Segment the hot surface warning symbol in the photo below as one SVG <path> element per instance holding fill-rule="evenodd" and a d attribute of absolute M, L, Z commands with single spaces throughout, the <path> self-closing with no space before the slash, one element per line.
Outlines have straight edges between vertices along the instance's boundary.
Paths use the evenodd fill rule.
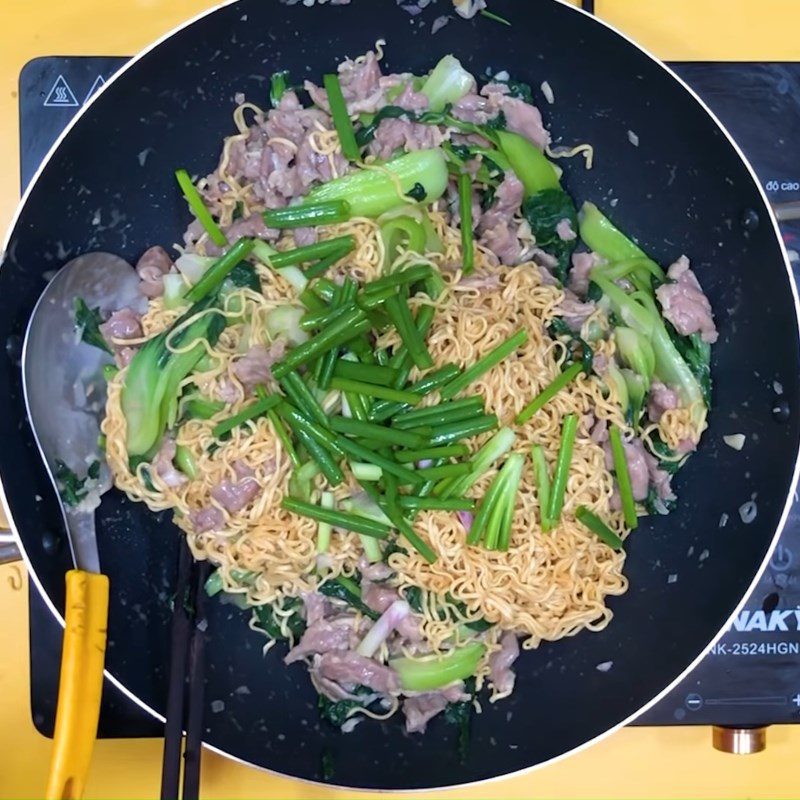
<path fill-rule="evenodd" d="M 72 90 L 61 73 L 60 73 L 48 94 L 43 104 L 46 107 L 77 107 L 79 104 Z"/>

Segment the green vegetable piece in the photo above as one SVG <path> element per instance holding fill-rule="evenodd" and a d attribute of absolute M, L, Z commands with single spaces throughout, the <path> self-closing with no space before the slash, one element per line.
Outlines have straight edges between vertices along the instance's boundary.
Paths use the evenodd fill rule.
<path fill-rule="evenodd" d="M 175 177 L 192 212 L 216 246 L 220 247 L 227 246 L 228 240 L 208 210 L 203 200 L 185 169 L 178 169 L 175 173 Z"/>
<path fill-rule="evenodd" d="M 616 550 L 621 550 L 623 546 L 623 540 L 613 531 L 596 515 L 584 506 L 579 506 L 576 512 L 576 518 L 606 544 Z"/>
<path fill-rule="evenodd" d="M 563 389 L 576 378 L 582 370 L 581 364 L 574 364 L 569 367 L 556 378 L 535 398 L 518 414 L 515 421 L 517 425 L 522 425 L 541 409 Z"/>
<path fill-rule="evenodd" d="M 99 308 L 90 309 L 82 298 L 76 297 L 73 302 L 73 314 L 75 329 L 81 341 L 104 351 L 109 354 L 113 354 L 112 350 L 101 333 L 99 327 L 102 321 L 100 317 Z"/>
<path fill-rule="evenodd" d="M 454 649 L 445 655 L 418 659 L 400 658 L 390 660 L 389 665 L 398 675 L 402 689 L 406 691 L 427 692 L 442 688 L 458 680 L 465 680 L 474 674 L 479 662 L 485 651 L 485 645 L 478 643 L 472 643 Z"/>
<path fill-rule="evenodd" d="M 157 446 L 167 425 L 169 409 L 176 404 L 181 383 L 192 371 L 205 352 L 201 339 L 213 347 L 226 325 L 225 318 L 215 310 L 216 297 L 210 295 L 193 306 L 166 331 L 146 342 L 134 356 L 126 372 L 121 397 L 121 406 L 127 425 L 127 450 L 130 457 L 144 456 Z"/>
<path fill-rule="evenodd" d="M 557 525 L 560 520 L 573 452 L 574 443 L 577 431 L 578 417 L 574 414 L 569 414 L 563 419 L 561 443 L 553 479 L 548 519 L 553 526 Z"/>
<path fill-rule="evenodd" d="M 636 508 L 628 466 L 620 430 L 615 426 L 609 426 L 609 437 L 612 453 L 615 473 L 620 493 L 621 504 L 626 525 L 634 530 L 638 524 Z"/>
<path fill-rule="evenodd" d="M 332 118 L 339 137 L 343 155 L 350 161 L 357 161 L 360 157 L 360 152 L 355 138 L 355 134 L 342 91 L 338 75 L 334 74 L 324 74 L 323 79 L 323 84 L 327 94 Z"/>
<path fill-rule="evenodd" d="M 513 335 L 490 351 L 467 369 L 459 376 L 443 387 L 440 393 L 443 400 L 451 399 L 480 377 L 502 361 L 527 342 L 527 331 L 521 329 Z"/>
<path fill-rule="evenodd" d="M 476 83 L 474 77 L 464 69 L 458 59 L 451 55 L 445 55 L 436 65 L 421 88 L 421 93 L 427 97 L 429 102 L 429 108 L 434 111 L 442 111 L 448 106 L 454 104 L 472 90 Z"/>
<path fill-rule="evenodd" d="M 568 194 L 561 189 L 555 187 L 540 190 L 528 197 L 523 204 L 522 213 L 529 224 L 538 246 L 556 258 L 558 263 L 555 273 L 561 282 L 565 284 L 570 265 L 571 256 L 577 244 L 577 239 L 563 241 L 556 230 L 560 221 L 567 219 L 573 231 L 577 231 L 577 216 L 573 201 Z"/>
<path fill-rule="evenodd" d="M 496 136 L 503 154 L 507 159 L 512 169 L 523 184 L 526 198 L 545 190 L 561 190 L 559 179 L 555 168 L 540 149 L 527 139 L 519 134 L 506 131 L 497 131 Z"/>
<path fill-rule="evenodd" d="M 277 108 L 288 87 L 289 72 L 286 70 L 278 71 L 272 74 L 270 82 L 270 103 L 273 108 Z"/>
<path fill-rule="evenodd" d="M 464 275 L 469 275 L 474 269 L 474 248 L 472 202 L 472 184 L 469 174 L 463 173 L 458 176 L 458 187 L 460 222 L 462 251 L 462 267 Z"/>
<path fill-rule="evenodd" d="M 265 211 L 262 216 L 267 227 L 281 229 L 337 224 L 348 220 L 351 214 L 349 204 L 343 199 L 315 203 L 303 203 Z"/>
<path fill-rule="evenodd" d="M 285 497 L 282 502 L 282 507 L 293 513 L 330 524 L 335 527 L 339 527 L 359 533 L 381 539 L 386 538 L 389 533 L 389 527 L 385 525 L 354 514 L 328 509 L 289 497 Z"/>
<path fill-rule="evenodd" d="M 547 532 L 551 526 L 547 514 L 549 510 L 551 489 L 550 484 L 550 478 L 543 447 L 540 445 L 533 445 L 531 451 L 535 472 L 538 498 L 540 510 L 540 523 L 543 532 Z"/>
<path fill-rule="evenodd" d="M 318 187 L 309 194 L 309 199 L 314 202 L 341 199 L 349 202 L 353 216 L 376 217 L 407 202 L 404 198 L 418 182 L 425 190 L 424 203 L 431 203 L 443 195 L 447 185 L 448 175 L 445 158 L 439 149 L 413 151 L 383 164 L 380 169 L 366 169 L 356 171 Z"/>
<path fill-rule="evenodd" d="M 184 298 L 187 303 L 195 303 L 201 301 L 219 287 L 234 268 L 252 252 L 255 242 L 251 239 L 244 238 L 238 240 L 232 247 L 210 266 L 197 283 L 188 290 Z"/>

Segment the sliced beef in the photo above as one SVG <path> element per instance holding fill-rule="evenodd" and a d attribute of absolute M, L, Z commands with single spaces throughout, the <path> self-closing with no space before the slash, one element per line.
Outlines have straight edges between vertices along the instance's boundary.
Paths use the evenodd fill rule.
<path fill-rule="evenodd" d="M 306 623 L 309 626 L 323 620 L 330 609 L 330 604 L 325 596 L 317 592 L 307 592 L 300 595 L 303 603 Z"/>
<path fill-rule="evenodd" d="M 167 487 L 174 488 L 187 482 L 187 477 L 174 467 L 173 460 L 176 454 L 177 447 L 174 439 L 168 436 L 165 436 L 157 453 L 152 462 L 152 466 L 156 473 Z"/>
<path fill-rule="evenodd" d="M 108 320 L 99 326 L 100 333 L 113 352 L 117 364 L 121 369 L 127 366 L 137 351 L 139 347 L 119 343 L 119 340 L 131 340 L 141 338 L 143 334 L 140 314 L 129 308 L 123 308 L 112 313 Z"/>
<path fill-rule="evenodd" d="M 671 483 L 671 475 L 659 467 L 658 460 L 649 453 L 646 453 L 646 461 L 648 468 L 649 481 L 655 490 L 656 494 L 658 498 L 665 501 L 674 500 L 675 496 L 672 490 Z"/>
<path fill-rule="evenodd" d="M 568 281 L 568 288 L 581 298 L 586 297 L 589 285 L 589 275 L 592 270 L 601 263 L 601 259 L 595 252 L 577 252 L 572 254 L 572 267 L 569 274 Z"/>
<path fill-rule="evenodd" d="M 439 691 L 418 694 L 406 697 L 403 702 L 402 708 L 406 719 L 406 732 L 411 733 L 423 733 L 429 721 L 444 709 L 451 703 L 467 702 L 471 696 L 463 691 L 463 682 L 459 681 Z"/>
<path fill-rule="evenodd" d="M 502 263 L 510 266 L 519 263 L 521 259 L 523 248 L 517 234 L 517 229 L 515 225 L 510 225 L 506 222 L 498 222 L 494 227 L 484 229 L 479 239 L 480 244 L 490 250 L 498 259 Z"/>
<path fill-rule="evenodd" d="M 277 340 L 268 347 L 261 345 L 255 345 L 240 359 L 232 366 L 232 371 L 236 378 L 242 383 L 246 395 L 252 394 L 257 385 L 266 383 L 272 379 L 271 366 L 285 354 L 285 341 Z"/>
<path fill-rule="evenodd" d="M 393 575 L 393 570 L 382 561 L 371 563 L 363 556 L 359 560 L 357 566 L 363 580 L 372 582 L 385 580 Z"/>
<path fill-rule="evenodd" d="M 423 94 L 414 90 L 413 85 L 409 82 L 393 102 L 392 104 L 405 109 L 417 113 L 427 110 L 429 106 L 428 98 Z"/>
<path fill-rule="evenodd" d="M 399 680 L 397 674 L 390 668 L 370 658 L 363 657 L 352 651 L 335 652 L 330 651 L 323 654 L 318 663 L 317 670 L 321 677 L 347 687 L 362 685 L 377 692 L 386 693 L 399 691 Z"/>
<path fill-rule="evenodd" d="M 566 218 L 559 220 L 556 226 L 556 233 L 562 241 L 572 241 L 576 239 L 577 235 L 573 228 L 570 220 Z"/>
<path fill-rule="evenodd" d="M 398 151 L 409 152 L 424 149 L 429 149 L 439 146 L 443 140 L 443 135 L 437 126 L 422 124 L 402 118 L 383 119 L 378 126 L 374 137 L 368 148 L 369 153 L 380 160 L 388 160 Z"/>
<path fill-rule="evenodd" d="M 218 530 L 222 528 L 224 524 L 224 517 L 221 511 L 215 506 L 208 506 L 190 512 L 189 518 L 193 528 L 196 533 L 202 533 L 214 530 Z"/>
<path fill-rule="evenodd" d="M 512 666 L 520 654 L 518 639 L 513 632 L 507 631 L 503 635 L 500 641 L 501 649 L 491 655 L 489 661 L 490 670 L 489 678 L 496 692 L 506 694 L 514 690 L 515 676 Z"/>
<path fill-rule="evenodd" d="M 287 653 L 284 659 L 286 665 L 301 660 L 311 655 L 328 653 L 332 651 L 346 651 L 353 647 L 357 641 L 357 636 L 354 626 L 355 616 L 347 614 L 338 616 L 327 620 L 318 620 L 307 627 L 299 643 Z"/>
<path fill-rule="evenodd" d="M 452 113 L 458 118 L 466 121 L 482 124 L 497 117 L 500 112 L 504 114 L 508 130 L 520 134 L 542 149 L 550 142 L 550 136 L 543 124 L 541 114 L 536 107 L 509 95 L 507 85 L 498 83 L 489 83 L 481 89 L 480 94 L 467 94 L 454 105 Z"/>
<path fill-rule="evenodd" d="M 633 496 L 635 500 L 640 501 L 646 499 L 648 493 L 649 479 L 649 471 L 646 457 L 647 455 L 643 442 L 635 437 L 632 441 L 623 443 L 628 470 L 630 477 Z M 605 454 L 606 465 L 607 469 L 613 469 L 613 459 L 610 446 L 607 442 L 603 446 Z"/>
<path fill-rule="evenodd" d="M 499 275 L 495 273 L 488 274 L 480 273 L 474 273 L 466 277 L 462 278 L 458 285 L 458 287 L 475 289 L 479 292 L 486 292 L 495 291 L 499 289 L 501 285 L 501 280 Z"/>
<path fill-rule="evenodd" d="M 373 610 L 380 614 L 387 610 L 394 602 L 401 599 L 399 593 L 392 587 L 378 583 L 373 583 L 366 580 L 362 583 L 362 601 Z M 401 639 L 416 642 L 421 640 L 420 622 L 419 615 L 410 614 L 397 623 L 396 628 L 397 636 Z"/>
<path fill-rule="evenodd" d="M 564 294 L 564 298 L 559 307 L 563 320 L 572 331 L 579 332 L 587 319 L 596 309 L 595 303 L 590 301 L 582 302 L 570 289 L 565 289 Z"/>
<path fill-rule="evenodd" d="M 260 487 L 252 469 L 242 462 L 238 460 L 232 464 L 237 480 L 225 478 L 218 483 L 210 492 L 212 498 L 225 508 L 230 513 L 236 513 L 244 508 L 257 496 Z"/>
<path fill-rule="evenodd" d="M 685 335 L 699 333 L 703 341 L 710 343 L 716 342 L 718 335 L 714 322 L 711 306 L 685 256 L 681 256 L 679 260 L 669 267 L 667 275 L 672 282 L 664 284 L 656 290 L 656 295 L 662 307 L 664 316 L 672 323 L 678 333 Z"/>
<path fill-rule="evenodd" d="M 158 245 L 146 250 L 139 259 L 136 265 L 136 271 L 141 280 L 139 286 L 140 290 L 146 297 L 151 298 L 163 295 L 164 288 L 163 283 L 163 276 L 173 268 L 173 262 L 166 250 Z"/>
<path fill-rule="evenodd" d="M 508 226 L 512 226 L 514 217 L 519 214 L 521 205 L 524 195 L 524 187 L 515 174 L 509 170 L 501 183 L 497 188 L 493 203 L 480 219 L 479 232 L 483 233 L 504 223 Z"/>
<path fill-rule="evenodd" d="M 655 381 L 652 385 L 650 391 L 647 408 L 648 416 L 652 422 L 659 422 L 665 411 L 677 408 L 679 403 L 677 393 L 659 381 Z"/>
<path fill-rule="evenodd" d="M 386 86 L 382 84 L 382 76 L 377 56 L 371 51 L 358 60 L 345 60 L 338 68 L 340 84 L 349 114 L 373 113 L 386 104 L 385 95 Z M 327 93 L 323 88 L 306 80 L 304 87 L 316 105 L 326 111 L 330 110 Z"/>

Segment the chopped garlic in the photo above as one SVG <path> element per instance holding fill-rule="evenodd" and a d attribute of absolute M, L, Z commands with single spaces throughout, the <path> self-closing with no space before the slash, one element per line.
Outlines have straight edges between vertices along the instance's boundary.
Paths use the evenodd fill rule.
<path fill-rule="evenodd" d="M 746 439 L 745 435 L 741 433 L 723 436 L 723 441 L 730 447 L 735 450 L 740 451 L 742 450 Z"/>

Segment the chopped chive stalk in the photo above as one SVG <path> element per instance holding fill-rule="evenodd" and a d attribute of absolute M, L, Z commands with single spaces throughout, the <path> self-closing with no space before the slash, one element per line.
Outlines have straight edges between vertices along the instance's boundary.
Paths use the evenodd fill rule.
<path fill-rule="evenodd" d="M 217 424 L 212 430 L 213 436 L 218 439 L 227 434 L 237 427 L 246 422 L 262 416 L 280 403 L 281 399 L 278 395 L 272 395 L 251 404 L 241 411 L 229 418 Z"/>
<path fill-rule="evenodd" d="M 190 449 L 182 445 L 177 445 L 174 460 L 175 465 L 181 473 L 191 480 L 196 479 L 199 473 L 196 462 Z"/>
<path fill-rule="evenodd" d="M 339 137 L 343 154 L 350 161 L 357 161 L 360 157 L 360 151 L 356 141 L 354 129 L 349 115 L 339 79 L 337 74 L 325 74 L 322 79 L 328 98 L 332 118 Z"/>
<path fill-rule="evenodd" d="M 503 24 L 507 26 L 511 26 L 511 22 L 507 19 L 501 16 L 486 9 L 483 9 L 478 13 L 482 16 L 493 21 Z"/>
<path fill-rule="evenodd" d="M 331 522 L 319 521 L 317 539 L 317 553 L 322 554 L 327 552 L 330 546 L 332 530 Z M 320 508 L 331 510 L 334 508 L 334 494 L 326 491 L 321 493 L 320 500 Z"/>
<path fill-rule="evenodd" d="M 102 371 L 103 377 L 107 382 L 112 380 L 118 373 L 119 369 L 116 365 L 112 364 L 107 364 L 103 366 Z"/>
<path fill-rule="evenodd" d="M 346 200 L 339 199 L 314 203 L 310 202 L 265 211 L 262 216 L 267 227 L 281 229 L 336 224 L 350 220 L 350 206 Z"/>
<path fill-rule="evenodd" d="M 211 418 L 225 407 L 225 402 L 212 400 L 201 397 L 192 397 L 184 402 L 181 409 L 182 415 L 185 419 L 196 419 L 207 420 Z"/>
<path fill-rule="evenodd" d="M 334 370 L 334 376 L 378 385 L 389 386 L 395 379 L 398 372 L 397 370 L 387 366 L 373 365 L 363 364 L 347 360 L 339 359 L 336 363 Z"/>
<path fill-rule="evenodd" d="M 498 423 L 497 416 L 492 415 L 483 415 L 441 426 L 436 431 L 430 440 L 431 446 L 445 445 L 489 431 L 497 427 Z"/>
<path fill-rule="evenodd" d="M 362 445 L 347 439 L 343 436 L 339 436 L 336 441 L 341 450 L 354 459 L 371 463 L 381 467 L 385 472 L 394 475 L 404 483 L 409 484 L 421 483 L 424 479 L 411 470 L 384 456 Z"/>
<path fill-rule="evenodd" d="M 311 314 L 324 310 L 327 308 L 326 304 L 312 289 L 308 287 L 302 291 L 298 297 L 299 300 Z"/>
<path fill-rule="evenodd" d="M 355 309 L 355 305 L 333 305 L 317 311 L 306 314 L 301 318 L 300 325 L 301 329 L 308 331 L 324 327 L 331 324 L 344 314 L 350 312 Z"/>
<path fill-rule="evenodd" d="M 350 234 L 325 240 L 309 245 L 282 251 L 276 251 L 268 246 L 256 248 L 256 256 L 275 269 L 280 269 L 324 258 L 336 252 L 342 251 L 341 257 L 355 248 L 355 238 Z"/>
<path fill-rule="evenodd" d="M 474 249 L 472 203 L 472 184 L 469 174 L 459 174 L 458 179 L 458 189 L 462 251 L 462 261 L 463 273 L 468 276 L 474 269 Z"/>
<path fill-rule="evenodd" d="M 609 439 L 612 452 L 615 473 L 620 492 L 621 504 L 626 525 L 633 529 L 637 527 L 638 521 L 630 476 L 620 429 L 612 424 L 609 428 Z"/>
<path fill-rule="evenodd" d="M 533 445 L 531 452 L 534 467 L 540 511 L 540 522 L 543 533 L 550 530 L 550 523 L 547 516 L 550 504 L 550 479 L 543 447 L 540 445 Z"/>
<path fill-rule="evenodd" d="M 334 431 L 351 436 L 359 437 L 389 445 L 401 445 L 423 446 L 426 442 L 424 437 L 405 431 L 398 431 L 376 424 L 343 417 L 331 417 L 329 421 L 330 426 Z"/>
<path fill-rule="evenodd" d="M 484 410 L 484 404 L 482 398 L 476 397 L 471 397 L 416 409 L 398 414 L 392 418 L 392 426 L 401 429 L 413 428 L 422 425 L 431 425 L 436 426 L 456 422 L 473 417 L 480 416 Z"/>
<path fill-rule="evenodd" d="M 350 462 L 350 468 L 353 475 L 357 480 L 375 482 L 380 480 L 383 475 L 383 471 L 381 467 L 370 463 L 360 462 Z"/>
<path fill-rule="evenodd" d="M 417 328 L 410 310 L 404 298 L 398 294 L 385 302 L 384 306 L 393 324 L 396 328 L 406 348 L 413 363 L 420 369 L 426 369 L 433 366 L 433 360 L 426 347 L 424 338 Z"/>
<path fill-rule="evenodd" d="M 340 317 L 328 327 L 304 343 L 294 348 L 282 359 L 272 366 L 272 373 L 275 378 L 280 380 L 289 372 L 317 358 L 330 350 L 338 347 L 364 333 L 370 329 L 370 323 L 362 310 L 356 308 Z"/>
<path fill-rule="evenodd" d="M 404 517 L 399 507 L 393 507 L 387 504 L 384 509 L 392 524 L 412 547 L 419 552 L 426 561 L 431 564 L 436 562 L 437 558 L 436 554 L 430 546 L 416 532 L 411 524 Z"/>
<path fill-rule="evenodd" d="M 270 408 L 267 413 L 276 435 L 280 441 L 291 462 L 295 467 L 299 467 L 301 463 L 299 457 L 287 432 L 280 418 L 274 408 Z"/>
<path fill-rule="evenodd" d="M 210 266 L 197 283 L 188 290 L 184 298 L 187 303 L 192 304 L 203 299 L 220 286 L 231 271 L 252 252 L 255 243 L 253 239 L 241 238 L 233 246 Z"/>
<path fill-rule="evenodd" d="M 469 449 L 466 445 L 460 444 L 453 444 L 440 447 L 432 447 L 416 449 L 400 450 L 394 454 L 396 460 L 401 463 L 408 463 L 426 460 L 433 460 L 454 457 L 463 457 L 469 455 Z"/>
<path fill-rule="evenodd" d="M 523 424 L 546 405 L 552 398 L 579 375 L 583 368 L 581 363 L 575 363 L 569 367 L 552 381 L 547 387 L 524 408 L 516 418 L 515 422 L 519 425 Z"/>
<path fill-rule="evenodd" d="M 383 289 L 369 293 L 364 293 L 357 301 L 359 306 L 366 310 L 373 310 L 377 308 L 396 293 L 397 289 L 394 287 L 387 287 Z"/>
<path fill-rule="evenodd" d="M 309 281 L 325 274 L 330 267 L 331 267 L 351 251 L 352 248 L 344 243 L 340 248 L 332 252 L 307 268 L 305 272 L 305 276 Z"/>
<path fill-rule="evenodd" d="M 188 172 L 184 169 L 178 169 L 175 173 L 175 177 L 192 212 L 216 246 L 223 247 L 228 245 L 228 240 L 213 218 L 196 188 L 192 182 Z"/>
<path fill-rule="evenodd" d="M 367 283 L 364 289 L 364 293 L 368 295 L 382 292 L 386 289 L 398 287 L 415 283 L 426 279 L 430 276 L 432 269 L 431 265 L 424 264 L 422 265 L 415 265 Z"/>
<path fill-rule="evenodd" d="M 578 521 L 591 531 L 610 547 L 616 550 L 622 549 L 623 545 L 622 539 L 613 531 L 596 515 L 584 506 L 579 506 L 576 512 L 576 517 Z"/>
<path fill-rule="evenodd" d="M 298 373 L 293 371 L 288 373 L 281 379 L 280 384 L 284 391 L 295 407 L 308 417 L 323 426 L 329 424 L 327 415 L 309 388 Z"/>
<path fill-rule="evenodd" d="M 291 419 L 290 423 L 298 440 L 305 448 L 313 460 L 318 466 L 328 482 L 332 486 L 337 486 L 344 481 L 344 473 L 326 448 L 316 439 L 308 433 L 306 429 L 296 424 L 296 419 Z"/>
<path fill-rule="evenodd" d="M 507 510 L 509 506 L 512 510 L 516 501 L 516 495 L 524 459 L 520 454 L 511 454 L 493 479 L 476 514 L 467 538 L 467 545 L 477 545 L 484 538 L 487 549 L 497 549 L 505 539 L 504 527 L 508 517 Z"/>
<path fill-rule="evenodd" d="M 443 478 L 464 475 L 470 473 L 470 467 L 468 463 L 453 463 L 423 468 L 416 470 L 416 474 L 425 480 L 437 480 Z"/>
<path fill-rule="evenodd" d="M 463 495 L 487 472 L 494 463 L 511 449 L 515 440 L 515 433 L 509 428 L 500 428 L 470 459 L 472 470 L 469 474 L 449 482 L 443 482 L 436 487 L 436 495 L 442 497 L 450 497 L 454 495 Z"/>
<path fill-rule="evenodd" d="M 344 392 L 343 397 L 350 411 L 352 417 L 356 420 L 364 422 L 368 421 L 368 415 L 369 411 L 367 406 L 366 399 L 363 395 L 349 392 Z"/>
<path fill-rule="evenodd" d="M 563 419 L 561 443 L 555 469 L 550 500 L 550 506 L 548 514 L 548 520 L 552 526 L 556 526 L 560 519 L 572 457 L 573 448 L 577 430 L 578 418 L 576 414 L 569 414 Z"/>
<path fill-rule="evenodd" d="M 287 85 L 288 71 L 278 71 L 272 74 L 270 82 L 270 100 L 272 108 L 276 108 L 279 104 L 288 87 Z"/>
<path fill-rule="evenodd" d="M 292 429 L 296 431 L 301 430 L 311 437 L 336 457 L 343 458 L 345 454 L 338 446 L 337 441 L 338 437 L 326 428 L 305 416 L 302 412 L 283 401 L 278 408 L 280 412 Z"/>
<path fill-rule="evenodd" d="M 495 347 L 488 353 L 468 368 L 459 376 L 442 388 L 441 397 L 446 400 L 452 398 L 527 342 L 527 330 L 521 329 L 509 338 Z"/>
<path fill-rule="evenodd" d="M 429 394 L 449 382 L 460 373 L 460 368 L 455 365 L 451 364 L 429 373 L 411 386 L 409 390 L 421 396 Z M 374 405 L 371 411 L 371 421 L 380 422 L 411 409 L 411 405 L 385 401 Z"/>
<path fill-rule="evenodd" d="M 424 510 L 433 510 L 470 511 L 474 510 L 475 504 L 473 500 L 457 498 L 444 499 L 440 498 L 409 495 L 403 495 L 399 497 L 399 505 L 404 508 Z"/>
<path fill-rule="evenodd" d="M 339 286 L 333 281 L 326 278 L 318 278 L 314 283 L 312 288 L 315 294 L 326 303 L 331 303 Z"/>
<path fill-rule="evenodd" d="M 350 392 L 372 398 L 383 399 L 410 405 L 416 405 L 421 399 L 421 395 L 410 391 L 402 390 L 334 376 L 331 382 L 331 388 L 346 392 Z"/>
<path fill-rule="evenodd" d="M 285 497 L 282 502 L 282 507 L 293 513 L 327 523 L 333 526 L 381 539 L 387 538 L 390 528 L 385 524 L 350 513 L 325 508 L 290 497 Z"/>

